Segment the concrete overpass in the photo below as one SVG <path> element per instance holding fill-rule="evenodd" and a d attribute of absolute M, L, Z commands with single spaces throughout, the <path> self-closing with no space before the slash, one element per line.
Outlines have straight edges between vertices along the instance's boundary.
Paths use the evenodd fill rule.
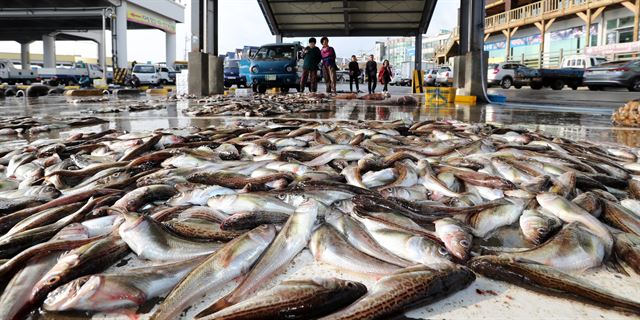
<path fill-rule="evenodd" d="M 99 62 L 104 65 L 106 56 L 104 45 L 107 40 L 104 35 L 104 30 L 111 29 L 114 65 L 124 68 L 128 66 L 127 49 L 127 29 L 156 29 L 166 32 L 166 63 L 174 63 L 176 54 L 176 23 L 184 23 L 184 7 L 173 0 L 3 0 L 0 9 L 0 40 L 18 41 L 21 45 L 21 65 L 29 65 L 29 46 L 32 41 L 43 40 L 44 67 L 55 67 L 56 63 L 55 44 L 56 40 L 91 40 L 98 43 Z"/>

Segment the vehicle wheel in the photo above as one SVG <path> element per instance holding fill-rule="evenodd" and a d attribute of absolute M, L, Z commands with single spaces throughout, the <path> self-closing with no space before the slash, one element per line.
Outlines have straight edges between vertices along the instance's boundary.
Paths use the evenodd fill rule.
<path fill-rule="evenodd" d="M 640 92 L 640 77 L 635 77 L 637 78 L 633 79 L 631 86 L 628 89 L 629 91 L 634 92 Z"/>
<path fill-rule="evenodd" d="M 573 85 L 572 87 L 571 85 L 571 89 L 575 91 L 576 90 L 578 89 L 578 86 Z"/>
<path fill-rule="evenodd" d="M 554 90 L 562 90 L 565 84 L 564 83 L 562 80 L 556 80 L 551 84 L 551 88 Z"/>
<path fill-rule="evenodd" d="M 264 94 L 265 92 L 266 94 L 267 89 L 266 85 L 258 85 L 257 88 L 258 93 Z"/>
<path fill-rule="evenodd" d="M 597 91 L 601 90 L 601 87 L 597 86 L 588 86 L 588 89 L 591 91 Z"/>
<path fill-rule="evenodd" d="M 290 88 L 288 87 L 282 87 L 281 90 L 282 93 L 288 93 Z"/>
<path fill-rule="evenodd" d="M 297 92 L 301 92 L 301 88 L 298 86 L 297 85 L 296 90 Z"/>
<path fill-rule="evenodd" d="M 258 91 L 258 86 L 257 84 L 253 84 L 252 87 L 252 89 L 253 93 L 257 93 Z"/>
<path fill-rule="evenodd" d="M 539 90 L 542 89 L 543 86 L 542 83 L 531 83 L 530 85 L 531 89 L 535 90 Z"/>
<path fill-rule="evenodd" d="M 509 89 L 512 85 L 513 83 L 511 78 L 509 77 L 504 77 L 501 82 L 501 87 L 504 89 Z"/>
<path fill-rule="evenodd" d="M 518 84 L 513 86 L 517 89 L 521 89 L 522 87 L 522 85 Z"/>
<path fill-rule="evenodd" d="M 163 85 L 167 85 L 168 83 L 169 82 L 165 79 L 163 79 L 159 82 Z"/>

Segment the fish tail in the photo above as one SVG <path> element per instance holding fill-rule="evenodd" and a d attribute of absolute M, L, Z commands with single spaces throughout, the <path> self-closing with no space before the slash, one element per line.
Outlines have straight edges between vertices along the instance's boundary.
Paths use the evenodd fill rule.
<path fill-rule="evenodd" d="M 214 303 L 196 315 L 195 318 L 196 319 L 202 318 L 209 315 L 233 305 L 230 301 L 229 301 L 227 296 L 225 296 Z"/>

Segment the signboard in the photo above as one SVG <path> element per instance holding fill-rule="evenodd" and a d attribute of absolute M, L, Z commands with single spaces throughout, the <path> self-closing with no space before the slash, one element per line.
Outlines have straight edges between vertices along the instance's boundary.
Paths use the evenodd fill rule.
<path fill-rule="evenodd" d="M 591 55 L 600 56 L 615 55 L 613 54 L 627 53 L 640 52 L 640 41 L 634 41 L 636 42 L 618 43 L 605 45 L 593 47 L 589 47 L 585 48 L 586 54 Z"/>
<path fill-rule="evenodd" d="M 128 7 L 127 18 L 128 21 L 160 29 L 166 32 L 176 34 L 176 22 L 162 17 L 158 15 L 141 8 L 135 8 L 130 3 Z"/>
<path fill-rule="evenodd" d="M 411 48 L 407 48 L 406 52 L 407 56 L 411 57 L 415 57 L 415 47 L 409 47 Z"/>

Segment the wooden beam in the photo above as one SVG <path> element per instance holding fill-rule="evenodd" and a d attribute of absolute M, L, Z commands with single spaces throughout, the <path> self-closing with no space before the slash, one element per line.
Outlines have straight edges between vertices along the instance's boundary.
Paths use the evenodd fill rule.
<path fill-rule="evenodd" d="M 519 28 L 520 27 L 516 27 L 512 30 L 511 31 L 511 37 L 513 37 L 515 33 L 516 33 Z"/>
<path fill-rule="evenodd" d="M 592 12 L 591 19 L 591 23 L 593 23 L 600 15 L 604 10 L 605 8 L 604 6 L 599 8 L 593 13 Z"/>
<path fill-rule="evenodd" d="M 534 25 L 538 28 L 540 32 L 543 32 L 544 28 L 544 25 L 543 24 L 539 22 L 535 22 Z"/>
<path fill-rule="evenodd" d="M 509 31 L 507 30 L 501 30 L 504 36 L 508 38 L 509 36 Z"/>
<path fill-rule="evenodd" d="M 582 19 L 585 23 L 589 23 L 589 18 L 588 20 L 587 14 L 586 14 L 582 12 L 579 12 L 575 14 L 577 15 L 577 16 Z"/>
<path fill-rule="evenodd" d="M 591 29 L 592 16 L 591 9 L 587 9 L 587 18 L 585 21 L 586 24 L 585 29 L 585 47 L 590 47 L 590 42 L 591 37 L 590 33 Z"/>
<path fill-rule="evenodd" d="M 553 18 L 549 20 L 546 25 L 544 31 L 545 29 L 545 32 L 549 29 L 551 25 L 555 22 L 556 18 Z"/>
<path fill-rule="evenodd" d="M 632 13 L 637 14 L 637 12 L 636 5 L 633 3 L 629 1 L 625 1 L 625 2 L 620 3 L 632 12 Z"/>
<path fill-rule="evenodd" d="M 486 33 L 484 37 L 484 41 L 486 42 L 489 37 L 490 37 L 491 33 Z"/>

